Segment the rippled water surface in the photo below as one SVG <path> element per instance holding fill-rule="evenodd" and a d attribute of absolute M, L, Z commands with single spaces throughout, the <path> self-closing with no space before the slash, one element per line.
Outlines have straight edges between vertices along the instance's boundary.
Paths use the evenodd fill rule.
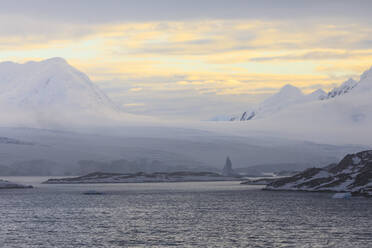
<path fill-rule="evenodd" d="M 268 192 L 254 186 L 240 185 L 236 182 L 172 183 L 93 185 L 39 185 L 36 178 L 33 183 L 36 189 L 0 190 L 0 247 L 372 247 L 372 199 L 358 198 L 347 200 L 331 199 L 331 194 L 315 193 Z M 105 195 L 83 195 L 82 192 L 89 189 L 104 191 Z"/>

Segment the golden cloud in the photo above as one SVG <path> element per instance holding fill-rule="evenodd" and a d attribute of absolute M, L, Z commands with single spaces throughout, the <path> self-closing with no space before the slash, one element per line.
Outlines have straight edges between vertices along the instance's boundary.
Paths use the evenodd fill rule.
<path fill-rule="evenodd" d="M 127 88 L 131 92 L 139 92 L 145 89 L 161 91 L 194 90 L 202 94 L 230 94 L 228 95 L 259 93 L 273 91 L 288 83 L 307 89 L 315 85 L 323 85 L 327 87 L 351 76 L 355 76 L 368 67 L 372 57 L 372 42 L 369 36 L 372 30 L 369 26 L 347 24 L 289 23 L 284 21 L 226 20 L 194 20 L 188 21 L 126 23 L 70 27 L 60 26 L 62 35 L 46 35 L 35 32 L 25 35 L 0 33 L 0 58 L 24 61 L 26 57 L 39 59 L 58 56 L 65 57 L 70 63 L 88 74 L 95 81 L 122 80 L 133 80 L 134 84 Z"/>

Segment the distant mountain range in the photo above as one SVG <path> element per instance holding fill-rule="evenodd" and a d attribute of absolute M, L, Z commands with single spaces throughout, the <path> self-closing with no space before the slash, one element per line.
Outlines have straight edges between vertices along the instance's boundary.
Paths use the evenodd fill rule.
<path fill-rule="evenodd" d="M 125 113 L 82 73 L 60 58 L 53 58 L 39 62 L 29 62 L 22 64 L 7 62 L 0 63 L 0 138 L 1 158 L 0 169 L 5 174 L 14 174 L 15 168 L 25 174 L 57 174 L 80 171 L 88 172 L 99 167 L 110 167 L 121 172 L 131 167 L 132 163 L 123 161 L 141 161 L 145 159 L 151 167 L 149 171 L 155 167 L 169 171 L 173 168 L 221 168 L 226 157 L 230 156 L 236 168 L 244 168 L 255 165 L 282 165 L 281 170 L 295 169 L 292 165 L 302 163 L 317 167 L 336 161 L 344 154 L 370 148 L 372 115 L 372 79 L 372 71 L 366 72 L 355 85 L 352 80 L 329 93 L 319 90 L 307 95 L 294 86 L 287 85 L 277 94 L 269 98 L 258 107 L 246 112 L 245 121 L 211 123 L 206 121 L 190 122 L 147 119 Z M 80 161 L 90 161 L 82 166 Z M 147 168 L 146 162 L 142 168 Z"/>
<path fill-rule="evenodd" d="M 106 122 L 114 119 L 127 122 L 142 118 L 126 113 L 92 82 L 86 75 L 70 65 L 63 58 L 53 58 L 37 62 L 29 62 L 22 64 L 7 62 L 0 63 L 0 113 L 4 122 L 9 119 L 15 119 L 8 126 L 26 123 L 22 126 L 29 126 L 27 121 L 34 120 L 37 124 L 42 123 L 43 128 L 51 123 L 61 124 L 65 121 L 85 121 L 84 124 L 96 123 L 94 118 L 99 118 Z M 289 84 L 284 86 L 276 93 L 257 105 L 248 109 L 238 116 L 219 116 L 211 119 L 217 121 L 250 121 L 271 119 L 266 123 L 286 120 L 301 123 L 301 119 L 305 120 L 304 127 L 309 121 L 318 120 L 327 123 L 332 117 L 332 124 L 337 121 L 339 125 L 351 122 L 362 122 L 371 119 L 372 107 L 372 68 L 361 75 L 359 82 L 352 79 L 350 79 L 327 93 L 320 89 L 306 95 L 298 88 Z M 307 119 L 311 115 L 311 120 Z M 146 124 L 147 120 L 142 122 Z"/>
<path fill-rule="evenodd" d="M 289 84 L 288 84 L 281 88 L 279 92 L 273 95 L 265 100 L 256 107 L 246 111 L 239 117 L 232 117 L 231 121 L 232 120 L 236 120 L 245 121 L 260 118 L 271 115 L 291 106 L 305 103 L 313 101 L 321 100 L 327 96 L 326 92 L 320 89 L 313 92 L 313 93 L 306 95 L 298 88 Z"/>
<path fill-rule="evenodd" d="M 328 101 L 334 98 L 341 98 L 342 96 L 351 95 L 357 99 L 359 95 L 364 95 L 368 92 L 372 93 L 372 69 L 365 71 L 358 82 L 350 78 L 339 86 L 335 88 L 327 93 L 321 89 L 319 89 L 309 94 L 305 94 L 298 88 L 289 84 L 288 84 L 283 87 L 275 94 L 271 96 L 256 106 L 244 111 L 241 115 L 222 118 L 214 118 L 211 120 L 224 121 L 228 120 L 233 121 L 247 121 L 266 118 L 278 114 L 284 110 L 290 109 L 294 107 L 299 108 L 302 106 L 308 106 L 309 103 L 314 103 L 319 105 L 323 105 Z M 372 107 L 372 100 L 369 101 L 362 104 L 367 104 Z M 304 112 L 304 114 L 312 114 L 309 112 Z M 340 102 L 340 107 L 344 103 Z"/>

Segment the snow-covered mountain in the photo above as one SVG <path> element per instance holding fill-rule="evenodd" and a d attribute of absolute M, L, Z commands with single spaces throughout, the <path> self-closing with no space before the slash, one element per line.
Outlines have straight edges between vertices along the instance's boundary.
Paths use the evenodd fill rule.
<path fill-rule="evenodd" d="M 233 121 L 237 120 L 242 121 L 267 118 L 278 114 L 282 111 L 293 108 L 298 108 L 301 106 L 308 106 L 308 104 L 313 102 L 320 104 L 331 103 L 331 99 L 349 95 L 358 98 L 354 95 L 364 95 L 372 92 L 372 68 L 362 74 L 359 81 L 356 81 L 350 78 L 339 86 L 326 93 L 321 88 L 307 95 L 303 94 L 301 90 L 294 86 L 290 85 L 286 85 L 279 90 L 279 92 L 271 96 L 256 106 L 244 112 L 239 116 L 230 118 Z M 372 107 L 372 100 L 366 103 L 367 104 Z M 361 102 L 357 98 L 355 102 Z M 306 112 L 309 114 L 315 114 L 312 112 Z M 323 101 L 323 103 L 319 102 Z"/>
<path fill-rule="evenodd" d="M 46 110 L 59 111 L 71 111 L 75 112 L 84 111 L 93 112 L 110 110 L 115 111 L 119 109 L 103 92 L 94 85 L 86 75 L 68 64 L 63 58 L 53 58 L 38 62 L 29 62 L 22 64 L 7 62 L 0 63 L 0 103 L 3 108 L 9 108 L 29 111 L 34 110 L 41 112 Z"/>
<path fill-rule="evenodd" d="M 60 164 L 70 168 L 79 166 L 79 161 L 89 160 L 107 163 L 118 160 L 138 161 L 144 158 L 150 161 L 160 161 L 166 166 L 174 165 L 184 168 L 200 166 L 220 168 L 227 155 L 231 156 L 237 168 L 260 164 L 287 163 L 291 164 L 306 160 L 318 166 L 334 161 L 347 152 L 353 152 L 356 148 L 345 144 L 360 144 L 360 137 L 368 140 L 362 144 L 371 144 L 368 135 L 357 133 L 343 136 L 351 128 L 337 130 L 346 123 L 363 122 L 370 107 L 371 98 L 365 89 L 358 92 L 358 87 L 365 83 L 372 86 L 370 73 L 364 74 L 359 86 L 341 97 L 337 97 L 323 101 L 318 100 L 326 93 L 320 90 L 307 95 L 294 86 L 287 85 L 277 94 L 269 98 L 256 108 L 257 114 L 252 122 L 222 122 L 210 124 L 211 122 L 162 121 L 130 115 L 119 111 L 115 104 L 91 82 L 88 77 L 71 66 L 62 59 L 56 58 L 38 62 L 29 62 L 21 65 L 9 62 L 0 63 L 0 137 L 1 159 L 3 167 L 42 164 L 38 161 L 52 161 L 52 164 Z M 323 142 L 324 133 L 328 134 L 333 131 L 332 138 L 341 136 L 348 142 L 338 143 L 328 139 L 337 146 L 330 146 Z M 340 98 L 347 98 L 357 91 L 357 96 L 339 103 Z M 324 129 L 323 133 L 317 135 L 320 124 Z M 313 140 L 317 143 L 308 143 L 303 140 Z M 364 130 L 369 130 L 371 126 L 367 125 Z M 26 122 L 31 119 L 38 120 L 33 122 Z M 299 134 L 309 136 L 300 138 Z"/>
<path fill-rule="evenodd" d="M 340 86 L 333 89 L 329 92 L 328 92 L 327 96 L 322 99 L 327 99 L 332 98 L 343 95 L 349 92 L 357 85 L 357 81 L 356 81 L 351 78 L 349 79 L 340 85 Z"/>
<path fill-rule="evenodd" d="M 256 107 L 244 112 L 239 118 L 234 118 L 231 120 L 237 120 L 244 121 L 251 120 L 259 118 L 263 118 L 271 115 L 291 106 L 319 100 L 324 98 L 327 94 L 323 90 L 319 89 L 309 94 L 305 94 L 298 88 L 289 84 L 287 84 L 279 90 L 279 92 L 273 95 L 265 100 Z"/>
<path fill-rule="evenodd" d="M 324 99 L 324 97 L 328 94 L 322 89 L 318 89 L 316 90 L 311 93 L 307 95 L 305 95 L 305 99 L 306 97 L 308 101 L 312 101 Z"/>

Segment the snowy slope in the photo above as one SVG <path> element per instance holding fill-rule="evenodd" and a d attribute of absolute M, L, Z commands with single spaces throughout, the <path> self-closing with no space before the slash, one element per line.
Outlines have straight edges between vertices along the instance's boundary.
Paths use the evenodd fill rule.
<path fill-rule="evenodd" d="M 343 95 L 349 92 L 359 83 L 351 78 L 349 79 L 343 83 L 338 87 L 335 88 L 329 92 L 328 92 L 327 96 L 322 99 L 328 99 Z"/>
<path fill-rule="evenodd" d="M 337 126 L 357 124 L 365 124 L 370 125 L 372 120 L 372 68 L 363 74 L 358 82 L 355 85 L 352 80 L 348 80 L 338 88 L 337 88 L 330 92 L 340 92 L 336 97 L 331 97 L 327 100 L 310 102 L 310 103 L 291 107 L 283 111 L 280 115 L 285 119 L 298 120 L 298 124 L 302 124 L 301 120 L 307 120 L 320 121 L 325 125 L 328 123 Z M 275 119 L 279 118 L 279 113 L 271 117 Z"/>
<path fill-rule="evenodd" d="M 336 87 L 327 93 L 320 89 L 317 90 L 310 94 L 306 95 L 301 92 L 301 90 L 291 85 L 287 85 L 280 89 L 279 92 L 271 96 L 256 106 L 245 112 L 240 117 L 234 117 L 230 120 L 238 120 L 243 121 L 260 119 L 265 118 L 269 118 L 279 113 L 284 110 L 290 109 L 295 107 L 296 108 L 303 105 L 305 110 L 306 104 L 314 102 L 316 104 L 322 105 L 323 104 L 318 102 L 322 100 L 326 103 L 332 105 L 332 99 L 341 97 L 345 99 L 344 96 L 354 95 L 355 101 L 360 103 L 359 97 L 364 98 L 366 93 L 369 94 L 372 89 L 372 69 L 365 71 L 358 82 L 351 78 L 341 84 L 340 86 Z M 372 101 L 363 103 L 366 104 L 371 105 Z M 307 112 L 308 115 L 312 115 L 314 112 Z M 341 100 L 341 102 L 347 102 L 348 100 Z M 342 107 L 343 103 L 341 103 L 340 108 Z"/>
<path fill-rule="evenodd" d="M 293 104 L 263 117 L 254 119 L 250 121 L 238 122 L 234 122 L 229 124 L 217 123 L 220 125 L 214 125 L 215 129 L 225 130 L 230 134 L 238 134 L 243 136 L 253 132 L 280 137 L 293 138 L 323 143 L 340 144 L 364 144 L 370 146 L 372 137 L 372 68 L 364 72 L 355 86 L 347 92 L 328 99 L 303 102 L 300 104 Z"/>
<path fill-rule="evenodd" d="M 29 62 L 22 64 L 7 62 L 0 63 L 0 110 L 11 110 L 20 114 L 25 113 L 29 114 L 32 113 L 45 114 L 55 112 L 64 113 L 68 113 L 72 112 L 79 113 L 85 112 L 90 113 L 95 113 L 109 111 L 116 112 L 118 108 L 104 93 L 94 85 L 86 75 L 68 64 L 66 61 L 60 58 L 54 58 L 38 62 Z"/>
<path fill-rule="evenodd" d="M 307 95 L 305 95 L 305 98 L 307 98 L 307 101 L 313 101 L 320 100 L 325 98 L 327 94 L 323 89 L 319 89 Z"/>
<path fill-rule="evenodd" d="M 298 88 L 289 84 L 288 84 L 281 88 L 279 92 L 273 95 L 265 100 L 257 106 L 243 113 L 240 118 L 234 119 L 242 121 L 264 118 L 271 115 L 276 113 L 291 106 L 319 100 L 325 97 L 326 93 L 320 89 L 315 91 L 310 94 L 306 95 L 302 93 L 302 91 Z"/>

